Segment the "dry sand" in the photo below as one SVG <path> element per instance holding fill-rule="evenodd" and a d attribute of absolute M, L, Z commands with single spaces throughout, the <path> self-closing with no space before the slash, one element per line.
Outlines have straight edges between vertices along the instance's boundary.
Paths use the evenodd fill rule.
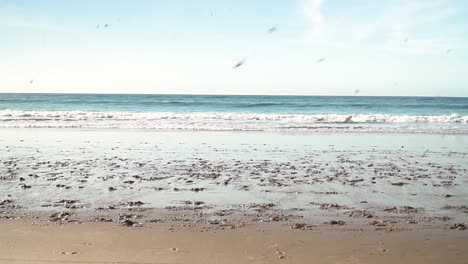
<path fill-rule="evenodd" d="M 180 231 L 170 232 L 157 227 L 127 228 L 105 223 L 89 223 L 78 225 L 32 225 L 22 220 L 0 221 L 0 263 L 175 263 L 330 263 L 454 263 L 468 263 L 468 251 L 466 247 L 468 240 L 468 232 L 452 230 L 418 230 L 389 233 L 383 232 L 366 232 L 310 231 L 286 230 L 270 225 L 254 225 L 230 231 L 204 232 Z"/>

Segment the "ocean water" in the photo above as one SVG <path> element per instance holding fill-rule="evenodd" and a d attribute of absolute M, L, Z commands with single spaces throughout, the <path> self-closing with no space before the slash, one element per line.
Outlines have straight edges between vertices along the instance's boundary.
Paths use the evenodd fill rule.
<path fill-rule="evenodd" d="M 228 131 L 279 131 L 328 132 L 379 132 L 468 134 L 468 98 L 428 97 L 375 97 L 353 96 L 241 96 L 207 95 L 104 95 L 82 94 L 0 94 L 0 128 L 93 128 L 173 130 Z"/>

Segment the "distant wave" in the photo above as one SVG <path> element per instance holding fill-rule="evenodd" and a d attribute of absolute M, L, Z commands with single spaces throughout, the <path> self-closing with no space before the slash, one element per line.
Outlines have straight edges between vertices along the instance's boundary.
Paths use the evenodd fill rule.
<path fill-rule="evenodd" d="M 290 107 L 288 106 L 297 107 L 303 107 L 308 106 L 307 104 L 289 103 L 290 104 L 281 102 L 277 103 L 268 103 L 264 102 L 266 103 L 239 103 L 233 104 L 233 106 L 242 108 L 246 108 L 265 107 Z M 314 105 L 310 106 L 313 107 L 313 106 Z"/>
<path fill-rule="evenodd" d="M 121 128 L 144 129 L 179 130 L 210 130 L 214 131 L 225 130 L 248 131 L 355 131 L 378 132 L 413 132 L 442 133 L 468 133 L 468 115 L 407 115 L 365 114 L 349 115 L 341 114 L 283 114 L 223 112 L 192 112 L 188 113 L 160 112 L 145 112 L 141 113 L 127 112 L 60 111 L 36 111 L 14 110 L 0 110 L 0 128 Z M 351 115 L 351 122 L 344 122 Z"/>

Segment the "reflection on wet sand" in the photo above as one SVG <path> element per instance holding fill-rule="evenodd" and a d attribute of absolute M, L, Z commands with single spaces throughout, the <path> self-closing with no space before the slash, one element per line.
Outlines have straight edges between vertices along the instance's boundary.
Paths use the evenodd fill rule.
<path fill-rule="evenodd" d="M 0 218 L 31 218 L 58 223 L 79 223 L 87 221 L 111 222 L 134 227 L 150 224 L 167 224 L 172 228 L 213 229 L 232 229 L 255 223 L 277 222 L 284 227 L 303 230 L 322 228 L 344 228 L 348 230 L 393 230 L 427 228 L 440 228 L 465 229 L 468 211 L 466 190 L 468 149 L 457 142 L 466 142 L 466 136 L 455 136 L 455 141 L 436 135 L 418 135 L 431 143 L 422 146 L 410 141 L 413 135 L 340 135 L 353 143 L 334 142 L 333 136 L 316 134 L 307 135 L 255 133 L 200 133 L 195 137 L 186 133 L 151 133 L 135 131 L 120 132 L 88 131 L 73 130 L 14 133 L 4 130 L 7 139 L 0 142 L 0 167 L 1 183 Z M 448 149 L 445 144 L 458 144 Z M 130 134 L 134 140 L 124 141 Z"/>

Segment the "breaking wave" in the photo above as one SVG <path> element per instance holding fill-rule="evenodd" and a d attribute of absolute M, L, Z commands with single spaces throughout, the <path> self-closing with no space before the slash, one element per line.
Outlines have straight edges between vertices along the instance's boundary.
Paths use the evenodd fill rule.
<path fill-rule="evenodd" d="M 0 128 L 94 128 L 98 129 L 105 128 L 178 130 L 196 130 L 219 131 L 225 130 L 238 131 L 358 131 L 371 132 L 416 132 L 439 133 L 468 133 L 468 116 L 455 114 L 447 115 L 399 115 L 377 114 L 295 114 L 220 112 L 191 112 L 187 113 L 171 112 L 104 112 L 82 111 L 37 111 L 15 110 L 0 110 Z M 350 115 L 351 119 L 345 122 Z"/>

